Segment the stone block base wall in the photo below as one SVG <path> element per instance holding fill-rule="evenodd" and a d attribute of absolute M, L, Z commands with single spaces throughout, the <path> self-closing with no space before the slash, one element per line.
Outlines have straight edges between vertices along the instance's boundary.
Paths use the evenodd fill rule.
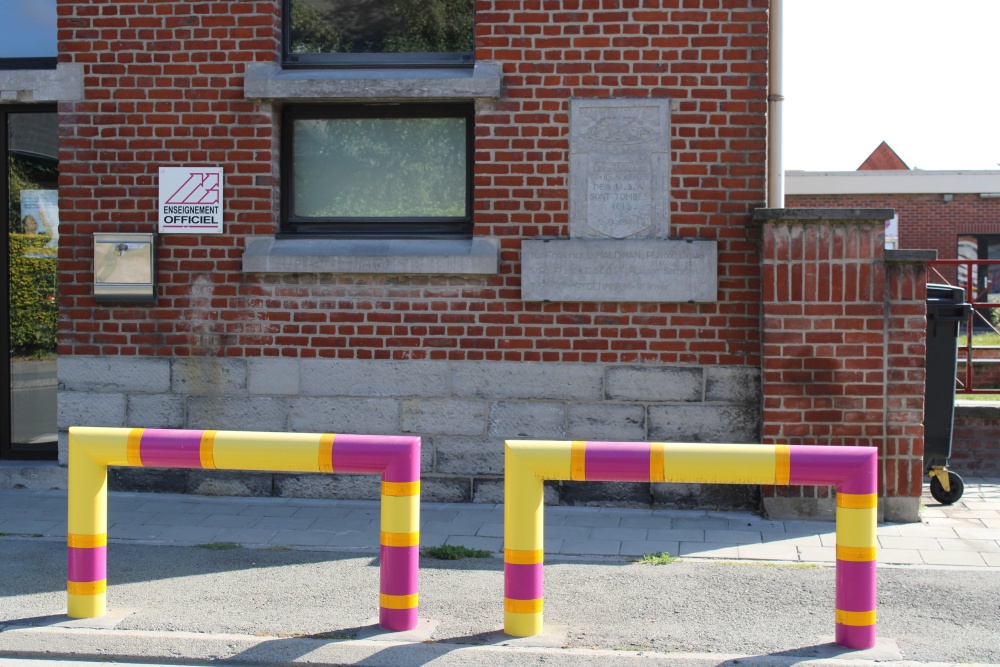
<path fill-rule="evenodd" d="M 61 458 L 65 462 L 66 428 L 74 425 L 128 427 L 392 434 L 412 434 L 422 436 L 422 497 L 427 501 L 500 503 L 503 497 L 503 439 L 532 439 L 758 443 L 760 439 L 760 380 L 757 368 L 713 366 L 395 361 L 277 358 L 230 359 L 213 357 L 159 358 L 70 356 L 59 358 Z M 112 488 L 221 495 L 247 495 L 378 499 L 378 477 L 173 470 L 123 469 L 112 472 Z M 549 485 L 547 503 L 758 509 L 759 489 L 751 486 L 562 482 Z"/>
<path fill-rule="evenodd" d="M 949 467 L 961 475 L 1000 477 L 1000 403 L 961 401 L 956 402 L 952 441 L 952 456 L 949 462 Z"/>

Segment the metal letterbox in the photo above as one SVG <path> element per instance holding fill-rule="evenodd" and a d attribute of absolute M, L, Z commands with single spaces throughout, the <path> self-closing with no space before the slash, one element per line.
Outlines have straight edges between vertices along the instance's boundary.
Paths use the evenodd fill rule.
<path fill-rule="evenodd" d="M 156 304 L 156 235 L 149 233 L 94 233 L 94 295 L 97 302 L 115 304 Z"/>

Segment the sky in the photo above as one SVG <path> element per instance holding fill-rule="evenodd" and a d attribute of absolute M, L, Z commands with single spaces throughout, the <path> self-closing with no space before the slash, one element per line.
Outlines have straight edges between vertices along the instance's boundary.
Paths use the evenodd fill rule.
<path fill-rule="evenodd" d="M 884 139 L 912 170 L 998 170 L 1000 161 L 1000 0 L 784 0 L 784 166 L 786 170 L 854 171 Z"/>

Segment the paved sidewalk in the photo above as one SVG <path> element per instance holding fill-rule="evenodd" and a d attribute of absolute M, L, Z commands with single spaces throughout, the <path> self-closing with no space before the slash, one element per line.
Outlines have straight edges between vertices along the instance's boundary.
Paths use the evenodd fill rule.
<path fill-rule="evenodd" d="M 833 522 L 767 520 L 746 512 L 721 512 L 688 510 L 549 507 L 545 508 L 545 549 L 548 556 L 578 557 L 632 557 L 662 551 L 688 559 L 713 559 L 820 563 L 835 562 L 835 539 Z M 109 541 L 186 545 L 228 541 L 250 547 L 276 547 L 373 552 L 379 547 L 379 502 L 282 498 L 237 498 L 163 494 L 111 493 L 109 500 Z M 1000 569 L 1000 478 L 969 478 L 963 498 L 952 507 L 941 506 L 924 490 L 922 523 L 878 525 L 878 564 Z M 503 506 L 497 505 L 423 503 L 421 509 L 421 546 L 460 545 L 501 553 L 503 548 Z M 0 539 L 64 539 L 66 532 L 66 491 L 0 490 Z"/>

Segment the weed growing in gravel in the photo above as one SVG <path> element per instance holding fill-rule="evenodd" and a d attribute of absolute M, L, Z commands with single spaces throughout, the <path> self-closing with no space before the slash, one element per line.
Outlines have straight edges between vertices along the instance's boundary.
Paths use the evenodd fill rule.
<path fill-rule="evenodd" d="M 665 552 L 657 552 L 650 554 L 644 554 L 639 558 L 635 559 L 636 563 L 648 565 L 662 565 L 671 563 L 677 560 L 677 558 L 664 551 Z"/>
<path fill-rule="evenodd" d="M 215 542 L 211 543 L 194 545 L 198 548 L 212 550 L 229 550 L 242 548 L 239 544 L 231 542 Z"/>
<path fill-rule="evenodd" d="M 429 557 L 442 560 L 457 560 L 467 558 L 491 558 L 492 554 L 489 550 L 473 549 L 460 545 L 440 545 L 442 546 L 430 547 L 423 549 L 423 554 Z"/>

